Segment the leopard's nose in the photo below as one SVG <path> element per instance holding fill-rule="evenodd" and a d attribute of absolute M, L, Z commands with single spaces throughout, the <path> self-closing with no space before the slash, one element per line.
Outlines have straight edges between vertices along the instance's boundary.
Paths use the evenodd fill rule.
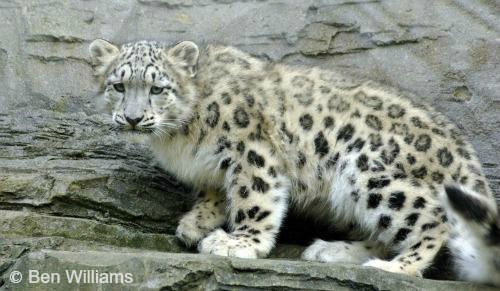
<path fill-rule="evenodd" d="M 141 117 L 132 118 L 125 115 L 125 118 L 128 123 L 133 127 L 135 127 L 144 117 L 144 115 L 140 116 Z"/>

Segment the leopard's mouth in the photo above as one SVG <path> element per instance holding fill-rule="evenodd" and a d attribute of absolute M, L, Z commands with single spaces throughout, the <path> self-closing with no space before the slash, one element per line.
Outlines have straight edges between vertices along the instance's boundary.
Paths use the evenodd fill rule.
<path fill-rule="evenodd" d="M 143 127 L 139 128 L 135 127 L 136 128 L 132 128 L 126 129 L 126 131 L 138 133 L 152 133 L 154 130 L 154 128 L 141 128 Z"/>
<path fill-rule="evenodd" d="M 150 133 L 154 132 L 155 128 L 153 127 L 136 126 L 132 126 L 127 124 L 114 124 L 112 127 L 113 130 L 124 132 L 137 133 Z"/>
<path fill-rule="evenodd" d="M 154 128 L 136 128 L 138 127 L 133 128 L 129 126 L 112 126 L 110 129 L 120 135 L 123 135 L 137 137 L 147 137 L 152 135 L 155 133 Z"/>

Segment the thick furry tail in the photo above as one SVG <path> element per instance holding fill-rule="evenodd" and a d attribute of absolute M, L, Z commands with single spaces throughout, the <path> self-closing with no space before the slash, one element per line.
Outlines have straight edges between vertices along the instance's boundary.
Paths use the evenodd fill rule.
<path fill-rule="evenodd" d="M 500 222 L 497 205 L 493 199 L 472 192 L 458 186 L 448 186 L 443 200 L 451 225 L 449 247 L 453 257 L 455 273 L 462 280 L 492 284 L 500 287 Z"/>

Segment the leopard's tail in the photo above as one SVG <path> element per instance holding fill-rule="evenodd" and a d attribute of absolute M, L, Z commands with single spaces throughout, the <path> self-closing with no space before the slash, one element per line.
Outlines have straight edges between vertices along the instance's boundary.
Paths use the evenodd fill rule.
<path fill-rule="evenodd" d="M 494 200 L 466 189 L 460 186 L 447 186 L 443 201 L 450 223 L 450 238 L 448 246 L 452 254 L 455 274 L 462 280 L 492 284 L 500 287 L 500 222 L 498 212 L 498 208 Z"/>

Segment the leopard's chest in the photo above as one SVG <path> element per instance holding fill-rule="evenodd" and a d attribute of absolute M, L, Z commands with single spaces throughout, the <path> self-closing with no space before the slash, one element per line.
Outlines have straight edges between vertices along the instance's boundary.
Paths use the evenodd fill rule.
<path fill-rule="evenodd" d="M 155 140 L 151 141 L 151 148 L 157 160 L 164 169 L 175 176 L 180 181 L 196 188 L 219 188 L 223 186 L 224 178 L 223 172 L 217 169 L 220 161 L 220 157 L 213 153 L 216 151 L 209 146 L 201 147 L 197 147 L 195 143 L 186 138 L 176 138 L 167 141 Z"/>

